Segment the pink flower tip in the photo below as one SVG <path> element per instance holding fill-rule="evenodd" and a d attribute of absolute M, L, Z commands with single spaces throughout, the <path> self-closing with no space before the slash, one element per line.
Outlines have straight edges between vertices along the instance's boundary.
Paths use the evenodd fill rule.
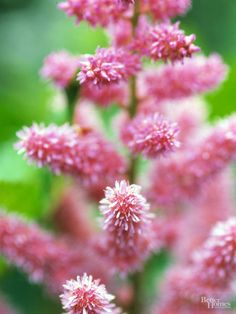
<path fill-rule="evenodd" d="M 176 123 L 172 123 L 165 119 L 161 116 L 156 113 L 149 115 L 139 115 L 133 119 L 130 123 L 128 123 L 123 127 L 121 136 L 124 142 L 132 152 L 132 153 L 137 154 L 141 153 L 148 158 L 155 158 L 161 155 L 165 155 L 179 147 L 181 143 L 176 139 L 179 132 L 178 127 Z"/>
<path fill-rule="evenodd" d="M 94 280 L 92 276 L 88 276 L 85 272 L 82 277 L 78 276 L 75 280 L 68 280 L 64 286 L 63 284 L 64 292 L 60 297 L 66 314 L 94 314 L 119 313 L 119 311 L 112 302 L 114 298 L 114 296 L 108 293 L 105 286 L 102 284 L 100 284 L 100 280 Z"/>

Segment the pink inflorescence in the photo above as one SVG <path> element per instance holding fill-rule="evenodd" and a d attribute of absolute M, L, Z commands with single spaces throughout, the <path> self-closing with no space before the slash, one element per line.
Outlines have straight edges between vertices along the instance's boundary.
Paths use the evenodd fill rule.
<path fill-rule="evenodd" d="M 230 281 L 235 278 L 236 262 L 236 217 L 232 217 L 227 220 L 223 222 L 216 224 L 211 233 L 209 237 L 201 249 L 195 252 L 193 259 L 194 264 L 197 265 L 199 273 L 200 278 L 208 283 L 216 285 L 228 286 Z"/>
<path fill-rule="evenodd" d="M 62 126 L 51 125 L 47 127 L 40 125 L 34 124 L 29 128 L 26 127 L 18 133 L 19 141 L 16 146 L 20 153 L 25 153 L 26 158 L 30 161 L 37 164 L 39 167 L 44 166 L 48 166 L 55 174 L 66 174 L 74 176 L 81 180 L 82 183 L 86 185 L 92 182 L 96 182 L 105 178 L 113 178 L 125 171 L 125 166 L 123 158 L 115 151 L 111 144 L 104 139 L 100 134 L 93 132 L 85 132 L 77 126 L 73 127 L 66 124 Z"/>
<path fill-rule="evenodd" d="M 145 97 L 153 97 L 158 101 L 169 99 L 179 99 L 197 94 L 204 93 L 218 87 L 226 77 L 228 71 L 226 66 L 218 55 L 215 54 L 207 58 L 202 56 L 188 60 L 183 64 L 177 64 L 174 66 L 166 65 L 158 69 L 146 71 L 140 78 L 140 84 L 144 91 Z"/>
<path fill-rule="evenodd" d="M 141 187 L 135 184 L 130 185 L 124 180 L 120 182 L 115 182 L 115 188 L 107 187 L 105 191 L 105 198 L 100 201 L 100 209 L 104 217 L 104 221 L 103 226 L 105 234 L 105 250 L 114 266 L 115 269 L 125 273 L 139 268 L 144 259 L 149 255 L 152 249 L 153 241 L 151 226 L 152 216 L 149 211 L 149 206 L 145 198 L 140 193 Z"/>
<path fill-rule="evenodd" d="M 108 48 L 110 49 L 103 48 L 99 48 L 94 56 L 89 56 L 80 61 L 80 65 L 81 69 L 79 73 L 77 78 L 81 85 L 82 84 L 89 82 L 91 82 L 95 85 L 104 85 L 113 83 L 117 83 L 122 80 L 126 80 L 130 76 L 135 75 L 139 71 L 141 67 L 139 58 L 137 55 L 133 55 L 124 50 L 120 49 Z"/>
<path fill-rule="evenodd" d="M 149 115 L 139 115 L 129 122 L 124 125 L 121 136 L 124 142 L 128 147 L 135 155 L 140 153 L 149 158 L 154 158 L 172 151 L 181 145 L 177 139 L 178 131 L 179 131 L 176 123 L 172 123 L 165 119 L 161 116 L 156 113 Z"/>
<path fill-rule="evenodd" d="M 64 88 L 68 86 L 75 77 L 77 71 L 79 67 L 79 58 L 71 55 L 68 52 L 64 51 L 60 51 L 62 52 L 57 52 L 53 53 L 46 57 L 44 64 L 41 70 L 41 75 L 46 79 L 50 80 L 57 86 L 61 88 Z"/>
<path fill-rule="evenodd" d="M 150 48 L 148 48 L 148 54 L 150 58 L 154 60 L 158 60 L 162 59 L 165 62 L 169 60 L 173 62 L 180 60 L 180 61 L 187 57 L 191 57 L 193 53 L 198 52 L 200 49 L 192 43 L 197 39 L 194 34 L 187 36 L 185 35 L 184 31 L 179 29 L 179 24 L 178 22 L 172 25 L 170 24 L 164 24 L 158 25 L 151 30 L 150 37 Z"/>
<path fill-rule="evenodd" d="M 214 128 L 210 135 L 204 139 L 194 148 L 188 152 L 184 152 L 175 158 L 164 160 L 160 163 L 156 164 L 156 168 L 152 171 L 153 177 L 150 195 L 156 203 L 164 205 L 177 204 L 198 196 L 204 184 L 225 168 L 230 163 L 236 159 L 236 118 L 234 117 L 221 121 L 218 126 Z"/>
<path fill-rule="evenodd" d="M 60 296 L 62 301 L 63 307 L 67 314 L 93 314 L 120 313 L 119 309 L 112 303 L 114 296 L 108 293 L 105 286 L 102 284 L 100 284 L 100 280 L 93 280 L 93 276 L 88 276 L 85 272 L 82 277 L 77 276 L 76 280 L 69 280 L 63 285 L 64 293 Z"/>
<path fill-rule="evenodd" d="M 13 307 L 8 303 L 6 299 L 1 296 L 0 297 L 0 313 L 3 314 L 17 314 L 17 313 Z"/>
<path fill-rule="evenodd" d="M 109 25 L 112 22 L 116 22 L 125 16 L 129 15 L 129 10 L 128 5 L 124 5 L 124 2 L 131 2 L 129 1 L 122 0 L 122 3 L 118 2 L 118 0 L 68 0 L 59 4 L 58 6 L 61 10 L 65 11 L 68 16 L 76 16 L 76 22 L 79 23 L 82 21 L 86 21 L 93 26 L 100 26 L 104 27 Z"/>
<path fill-rule="evenodd" d="M 143 13 L 151 13 L 155 20 L 163 20 L 174 17 L 178 15 L 182 15 L 187 12 L 191 5 L 191 0 L 142 0 L 141 3 L 141 8 Z"/>

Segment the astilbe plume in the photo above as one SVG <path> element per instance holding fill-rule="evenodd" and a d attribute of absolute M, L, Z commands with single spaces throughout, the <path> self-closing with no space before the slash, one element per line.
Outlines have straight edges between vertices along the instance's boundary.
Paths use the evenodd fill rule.
<path fill-rule="evenodd" d="M 62 52 L 56 52 L 51 54 L 45 58 L 44 64 L 41 70 L 41 74 L 43 78 L 50 80 L 57 86 L 61 88 L 64 88 L 68 86 L 75 77 L 77 71 L 79 66 L 79 57 L 72 56 L 72 55 L 65 51 L 60 51 Z"/>
<path fill-rule="evenodd" d="M 139 79 L 140 80 L 139 85 L 142 92 L 142 97 L 147 98 L 153 98 L 157 101 L 162 101 L 168 99 L 180 99 L 194 95 L 201 94 L 218 87 L 226 77 L 228 71 L 226 66 L 218 55 L 215 54 L 208 57 L 199 56 L 192 59 L 188 60 L 183 64 L 177 64 L 174 66 L 166 65 L 156 69 L 147 70 L 143 72 Z"/>
<path fill-rule="evenodd" d="M 149 194 L 155 203 L 165 205 L 178 204 L 190 199 L 198 196 L 204 184 L 210 180 L 228 166 L 228 165 L 236 159 L 236 121 L 234 115 L 231 118 L 223 120 L 212 130 L 210 135 L 206 137 L 191 150 L 157 164 L 152 172 L 154 174 Z"/>
<path fill-rule="evenodd" d="M 63 285 L 64 293 L 60 296 L 62 301 L 63 307 L 67 314 L 101 314 L 112 313 L 117 314 L 121 313 L 114 303 L 112 303 L 114 296 L 108 293 L 105 286 L 102 284 L 100 284 L 100 280 L 94 280 L 92 276 L 88 276 L 86 273 L 81 276 L 77 276 L 76 280 L 69 280 Z"/>
<path fill-rule="evenodd" d="M 32 128 L 24 128 L 22 131 L 18 132 L 19 141 L 16 146 L 20 153 L 25 153 L 26 158 L 40 167 L 43 166 L 48 166 L 55 174 L 67 174 L 76 177 L 86 185 L 92 182 L 99 181 L 99 179 L 105 177 L 110 178 L 123 172 L 124 172 L 125 168 L 124 162 L 121 156 L 115 151 L 110 143 L 104 140 L 100 134 L 94 132 L 90 132 L 83 134 L 83 130 L 78 127 L 70 126 L 66 124 L 60 127 L 53 125 L 48 126 L 33 124 Z"/>
<path fill-rule="evenodd" d="M 185 14 L 190 7 L 191 4 L 191 0 L 142 0 L 141 3 L 141 9 L 142 13 L 149 13 L 157 20 L 163 20 L 174 17 L 178 15 L 182 15 Z"/>
<path fill-rule="evenodd" d="M 107 48 L 99 48 L 94 56 L 89 56 L 80 61 L 80 65 L 81 69 L 79 73 L 77 78 L 81 85 L 90 81 L 95 85 L 101 86 L 113 83 L 117 83 L 123 80 L 127 79 L 131 76 L 136 74 L 141 68 L 139 56 L 131 54 L 125 50 L 121 49 Z"/>
<path fill-rule="evenodd" d="M 103 248 L 111 262 L 115 270 L 118 270 L 123 273 L 133 271 L 141 266 L 142 262 L 149 256 L 153 247 L 153 234 L 151 228 L 152 215 L 149 210 L 149 206 L 145 198 L 140 193 L 141 187 L 134 184 L 130 185 L 124 180 L 120 182 L 115 182 L 115 188 L 107 187 L 105 191 L 105 198 L 100 201 L 100 210 L 104 216 L 103 229 L 104 227 L 104 239 Z"/>
<path fill-rule="evenodd" d="M 51 234 L 43 230 L 36 225 L 28 222 L 14 215 L 10 215 L 0 211 L 0 253 L 10 261 L 14 265 L 18 267 L 28 274 L 31 280 L 35 282 L 42 283 L 53 293 L 57 293 L 61 291 L 62 285 L 65 281 L 73 277 L 86 271 L 100 278 L 105 282 L 108 282 L 110 275 L 106 265 L 106 261 L 102 259 L 98 255 L 92 246 L 85 247 L 76 240 L 76 247 L 74 242 L 68 242 L 59 237 L 55 237 Z"/>
<path fill-rule="evenodd" d="M 153 26 L 141 21 L 140 27 L 137 31 L 136 36 L 132 45 L 133 49 L 155 61 L 159 60 L 163 60 L 165 62 L 169 61 L 173 63 L 177 61 L 181 61 L 192 56 L 192 55 L 201 50 L 193 43 L 196 39 L 195 35 L 186 36 L 183 30 L 179 29 L 179 23 L 172 24 L 168 23 L 164 23 Z"/>
<path fill-rule="evenodd" d="M 64 11 L 70 16 L 76 16 L 76 22 L 79 23 L 84 20 L 93 26 L 100 26 L 104 27 L 109 25 L 112 22 L 118 21 L 126 16 L 129 16 L 129 8 L 122 3 L 118 4 L 116 0 L 68 0 L 63 2 L 58 5 L 59 8 Z"/>
<path fill-rule="evenodd" d="M 177 138 L 178 132 L 178 127 L 176 123 L 172 123 L 162 117 L 158 114 L 153 114 L 149 115 L 138 115 L 132 120 L 127 122 L 123 127 L 122 131 L 121 136 L 124 142 L 128 147 L 134 154 L 142 154 L 148 158 L 155 158 L 161 155 L 166 155 L 180 146 L 180 144 Z"/>

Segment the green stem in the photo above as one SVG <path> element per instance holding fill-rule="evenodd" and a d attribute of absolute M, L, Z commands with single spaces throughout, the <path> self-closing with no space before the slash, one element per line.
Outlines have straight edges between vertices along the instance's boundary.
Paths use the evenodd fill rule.
<path fill-rule="evenodd" d="M 67 100 L 68 116 L 70 122 L 73 123 L 74 114 L 76 103 L 77 101 L 79 96 L 80 88 L 79 84 L 72 84 L 66 88 L 65 91 L 66 96 Z"/>

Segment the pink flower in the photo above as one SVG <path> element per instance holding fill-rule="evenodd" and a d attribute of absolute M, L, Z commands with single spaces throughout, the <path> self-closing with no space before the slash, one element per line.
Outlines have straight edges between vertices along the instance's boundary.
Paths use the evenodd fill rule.
<path fill-rule="evenodd" d="M 79 23 L 84 20 L 93 26 L 100 26 L 104 27 L 108 26 L 111 22 L 115 22 L 123 18 L 128 15 L 130 15 L 128 6 L 122 3 L 118 4 L 116 0 L 68 0 L 63 2 L 58 5 L 59 9 L 65 11 L 68 16 L 76 16 L 76 22 Z"/>
<path fill-rule="evenodd" d="M 124 142 L 135 155 L 140 153 L 149 158 L 154 158 L 172 151 L 181 145 L 177 139 L 178 129 L 176 123 L 171 123 L 158 114 L 152 114 L 150 115 L 139 115 L 129 122 L 124 125 L 121 136 Z"/>
<path fill-rule="evenodd" d="M 57 236 L 57 238 L 43 230 L 36 225 L 28 223 L 17 216 L 5 214 L 4 212 L 0 212 L 0 253 L 12 264 L 22 269 L 34 282 L 43 283 L 51 292 L 56 293 L 61 290 L 62 284 L 71 277 L 84 272 L 89 272 L 95 276 L 99 276 L 106 283 L 111 275 L 108 271 L 106 261 L 100 257 L 92 246 L 85 246 L 85 242 L 81 244 L 77 242 L 66 242 Z"/>
<path fill-rule="evenodd" d="M 199 251 L 195 252 L 193 259 L 194 264 L 199 268 L 200 277 L 204 282 L 211 283 L 218 286 L 218 285 L 227 286 L 231 280 L 235 278 L 236 262 L 236 257 L 235 253 L 236 249 L 236 217 L 232 217 L 227 220 L 223 222 L 219 222 L 213 229 L 209 237 L 203 246 Z"/>
<path fill-rule="evenodd" d="M 178 15 L 182 15 L 186 13 L 186 11 L 190 8 L 191 2 L 191 0 L 142 0 L 141 3 L 142 12 L 145 13 L 151 13 L 156 20 L 163 20 L 174 17 Z"/>
<path fill-rule="evenodd" d="M 113 83 L 117 83 L 122 80 L 126 80 L 130 76 L 135 75 L 139 71 L 141 67 L 139 57 L 136 55 L 129 54 L 127 51 L 120 49 L 117 50 L 112 48 L 109 49 L 101 48 L 97 50 L 95 55 L 86 57 L 82 60 L 80 62 L 81 71 L 79 73 L 77 78 L 81 84 L 91 82 L 95 85 L 104 85 Z"/>
<path fill-rule="evenodd" d="M 90 275 L 89 277 L 86 273 L 81 276 L 77 276 L 76 280 L 69 280 L 63 285 L 64 293 L 60 296 L 62 301 L 63 307 L 67 314 L 82 314 L 86 313 L 90 314 L 94 314 L 119 313 L 119 311 L 112 302 L 114 298 L 114 296 L 108 293 L 105 286 L 102 284 L 100 284 L 100 280 L 93 280 L 93 277 Z"/>
<path fill-rule="evenodd" d="M 43 78 L 50 80 L 57 86 L 61 88 L 66 88 L 71 82 L 75 76 L 77 71 L 79 67 L 79 61 L 78 57 L 73 56 L 69 54 L 69 53 L 65 51 L 60 51 L 62 52 L 56 52 L 51 54 L 44 60 L 44 64 L 42 69 L 41 70 L 41 74 Z"/>
<path fill-rule="evenodd" d="M 131 42 L 132 36 L 132 25 L 130 21 L 128 20 L 122 20 L 114 24 L 111 24 L 108 29 L 109 35 L 111 36 L 112 46 L 116 47 L 122 47 L 126 46 Z"/>
<path fill-rule="evenodd" d="M 156 164 L 156 168 L 152 171 L 153 177 L 150 195 L 157 204 L 166 205 L 180 204 L 185 201 L 197 197 L 202 189 L 205 183 L 208 182 L 224 169 L 232 162 L 236 159 L 236 120 L 234 116 L 229 119 L 223 120 L 210 134 L 194 147 L 191 146 L 189 150 L 171 159 L 161 161 Z"/>
<path fill-rule="evenodd" d="M 140 193 L 141 187 L 134 184 L 130 185 L 124 180 L 120 182 L 115 182 L 115 188 L 107 187 L 105 191 L 105 198 L 100 201 L 100 209 L 104 217 L 103 227 L 105 234 L 105 239 L 104 250 L 113 264 L 114 269 L 117 269 L 123 273 L 133 271 L 141 266 L 142 262 L 148 257 L 153 247 L 152 238 L 151 222 L 152 216 L 149 211 L 149 206 L 145 198 Z"/>
<path fill-rule="evenodd" d="M 103 139 L 100 134 L 93 132 L 87 132 L 82 129 L 70 126 L 66 124 L 60 127 L 53 125 L 47 126 L 34 124 L 31 128 L 25 127 L 22 131 L 18 132 L 19 141 L 16 146 L 20 153 L 25 153 L 26 158 L 40 167 L 47 166 L 56 174 L 60 174 L 71 175 L 78 178 L 85 185 L 92 183 L 97 182 L 102 178 L 114 178 L 125 171 L 125 166 L 123 158 L 115 151 L 110 143 Z"/>
<path fill-rule="evenodd" d="M 143 25 L 143 21 L 138 27 L 137 31 L 136 36 L 132 45 L 133 49 L 138 51 L 142 54 L 154 60 L 162 60 L 165 62 L 170 61 L 173 63 L 177 61 L 182 61 L 186 58 L 191 57 L 192 55 L 200 50 L 200 49 L 192 43 L 196 40 L 195 35 L 186 36 L 183 30 L 179 29 L 179 24 L 178 22 L 174 24 L 165 23 L 154 26 L 148 25 L 150 24 Z"/>
<path fill-rule="evenodd" d="M 115 84 L 104 85 L 99 88 L 95 88 L 93 84 L 89 83 L 87 84 L 83 84 L 81 88 L 81 97 L 89 100 L 93 102 L 97 105 L 104 107 L 106 107 L 115 103 L 120 105 L 122 106 L 126 106 L 128 102 L 128 86 L 129 85 L 124 82 L 119 82 L 121 83 Z"/>
<path fill-rule="evenodd" d="M 140 78 L 139 84 L 142 86 L 144 97 L 153 97 L 158 101 L 169 99 L 180 99 L 194 95 L 204 93 L 214 89 L 218 87 L 226 77 L 228 71 L 226 66 L 218 55 L 214 54 L 207 58 L 202 56 L 188 60 L 183 64 L 177 64 L 174 66 L 166 65 L 158 69 L 146 71 Z"/>

